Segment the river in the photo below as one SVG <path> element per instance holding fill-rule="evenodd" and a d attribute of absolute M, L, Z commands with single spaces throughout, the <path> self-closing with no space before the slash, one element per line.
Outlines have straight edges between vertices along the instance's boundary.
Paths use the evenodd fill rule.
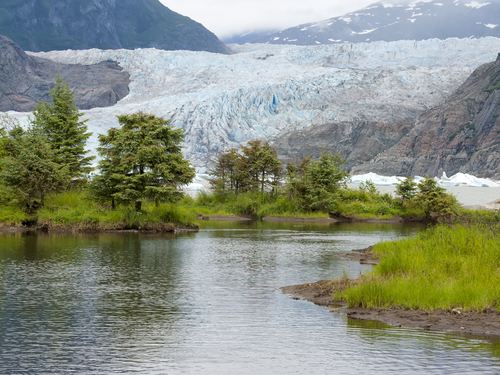
<path fill-rule="evenodd" d="M 274 223 L 202 222 L 201 232 L 176 235 L 159 235 L 133 233 L 67 234 L 26 233 L 0 234 L 0 374 L 7 374 L 227 374 L 328 374 L 419 373 L 434 374 L 451 373 L 500 373 L 500 346 L 497 342 L 461 336 L 390 327 L 380 323 L 355 321 L 308 302 L 293 300 L 280 293 L 279 287 L 337 277 L 347 272 L 354 278 L 370 268 L 334 255 L 365 247 L 381 241 L 415 234 L 422 227 L 397 224 L 341 224 L 321 225 Z"/>

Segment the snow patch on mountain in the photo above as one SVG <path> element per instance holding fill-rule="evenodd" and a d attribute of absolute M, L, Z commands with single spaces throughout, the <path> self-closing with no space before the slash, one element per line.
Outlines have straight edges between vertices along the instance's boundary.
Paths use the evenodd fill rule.
<path fill-rule="evenodd" d="M 171 119 L 173 126 L 184 128 L 186 135 L 184 152 L 198 171 L 203 172 L 216 153 L 256 138 L 273 139 L 280 134 L 310 126 L 340 121 L 363 120 L 390 122 L 403 118 L 412 119 L 428 108 L 444 101 L 471 73 L 477 66 L 495 59 L 500 47 L 500 39 L 490 37 L 479 39 L 461 39 L 385 42 L 308 46 L 247 44 L 243 46 L 232 45 L 235 55 L 226 55 L 185 51 L 164 51 L 155 49 L 63 51 L 32 54 L 37 56 L 68 64 L 78 63 L 88 65 L 107 60 L 117 61 L 131 75 L 130 94 L 112 107 L 92 109 L 84 112 L 89 128 L 93 133 L 88 146 L 94 151 L 98 143 L 97 136 L 118 125 L 116 115 L 143 111 Z M 13 114 L 26 122 L 27 114 Z"/>

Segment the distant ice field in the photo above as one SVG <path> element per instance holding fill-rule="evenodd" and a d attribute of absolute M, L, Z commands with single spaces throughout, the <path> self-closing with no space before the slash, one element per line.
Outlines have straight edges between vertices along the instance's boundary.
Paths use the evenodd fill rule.
<path fill-rule="evenodd" d="M 184 153 L 200 173 L 205 173 L 216 153 L 257 138 L 274 139 L 281 134 L 313 125 L 352 120 L 365 120 L 389 122 L 404 118 L 413 119 L 425 110 L 442 102 L 481 64 L 495 60 L 500 49 L 500 38 L 487 37 L 479 39 L 460 39 L 384 42 L 311 46 L 259 45 L 230 45 L 236 54 L 228 55 L 186 51 L 164 51 L 155 49 L 54 51 L 34 55 L 63 63 L 95 64 L 105 60 L 117 61 L 131 75 L 130 94 L 112 107 L 87 110 L 84 117 L 93 135 L 88 145 L 94 154 L 97 143 L 97 135 L 119 125 L 115 115 L 134 113 L 138 111 L 148 112 L 171 120 L 174 126 L 184 128 L 186 135 Z M 25 122 L 29 113 L 10 113 Z"/>

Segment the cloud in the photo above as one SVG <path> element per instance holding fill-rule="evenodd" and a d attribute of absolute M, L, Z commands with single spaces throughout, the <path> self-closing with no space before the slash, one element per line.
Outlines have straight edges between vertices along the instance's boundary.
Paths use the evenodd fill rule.
<path fill-rule="evenodd" d="M 378 0 L 353 0 L 349 2 L 342 0 L 213 0 L 159 0 L 165 5 L 172 10 L 203 24 L 207 28 L 216 34 L 219 38 L 223 38 L 252 31 L 265 30 L 279 30 L 305 23 L 315 22 L 342 15 L 349 12 L 358 10 Z"/>

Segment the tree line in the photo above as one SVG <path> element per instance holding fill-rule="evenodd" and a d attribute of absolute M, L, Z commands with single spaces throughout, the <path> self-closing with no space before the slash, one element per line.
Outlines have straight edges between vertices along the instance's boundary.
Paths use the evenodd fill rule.
<path fill-rule="evenodd" d="M 44 205 L 47 194 L 79 186 L 81 182 L 86 183 L 88 175 L 94 170 L 92 163 L 96 156 L 89 156 L 85 147 L 92 134 L 88 130 L 85 120 L 81 120 L 82 114 L 74 104 L 74 97 L 68 84 L 58 75 L 55 79 L 55 87 L 50 90 L 51 104 L 42 100 L 35 106 L 29 126 L 25 131 L 17 121 L 6 115 L 0 116 L 0 181 L 29 211 L 33 211 Z M 181 143 L 184 138 L 182 130 L 173 128 L 168 121 L 153 115 L 140 112 L 134 114 L 117 116 L 121 127 L 110 129 L 107 134 L 98 136 L 99 142 L 98 152 L 101 158 L 98 164 L 98 173 L 86 186 L 94 200 L 101 202 L 111 202 L 113 209 L 116 204 L 134 205 L 137 210 L 141 210 L 143 201 L 172 202 L 183 196 L 178 190 L 179 185 L 191 183 L 195 175 L 194 169 L 181 153 Z"/>
<path fill-rule="evenodd" d="M 361 203 L 367 201 L 367 196 L 380 203 L 396 204 L 403 209 L 414 207 L 422 209 L 426 217 L 432 220 L 455 215 L 459 206 L 458 201 L 443 188 L 438 186 L 436 180 L 427 176 L 419 183 L 410 177 L 400 180 L 395 189 L 396 201 L 388 194 L 380 194 L 371 181 L 360 184 L 358 192 L 347 189 L 349 174 L 344 168 L 346 161 L 339 156 L 323 149 L 317 161 L 308 157 L 297 163 L 288 163 L 284 165 L 278 160 L 276 149 L 268 142 L 256 140 L 245 145 L 222 152 L 215 158 L 210 173 L 210 182 L 214 194 L 219 195 L 222 200 L 247 193 L 285 197 L 305 212 L 318 211 L 335 216 L 342 211 L 342 206 L 357 201 Z"/>
<path fill-rule="evenodd" d="M 301 208 L 307 210 L 328 212 L 334 210 L 339 198 L 339 190 L 345 186 L 349 175 L 343 167 L 346 161 L 324 149 L 317 161 L 308 156 L 299 163 L 289 163 L 285 166 L 278 160 L 276 149 L 268 142 L 254 140 L 245 145 L 220 153 L 214 161 L 210 174 L 210 181 L 212 188 L 216 194 L 238 194 L 248 192 L 259 192 L 263 194 L 286 194 L 291 199 L 296 201 Z"/>

